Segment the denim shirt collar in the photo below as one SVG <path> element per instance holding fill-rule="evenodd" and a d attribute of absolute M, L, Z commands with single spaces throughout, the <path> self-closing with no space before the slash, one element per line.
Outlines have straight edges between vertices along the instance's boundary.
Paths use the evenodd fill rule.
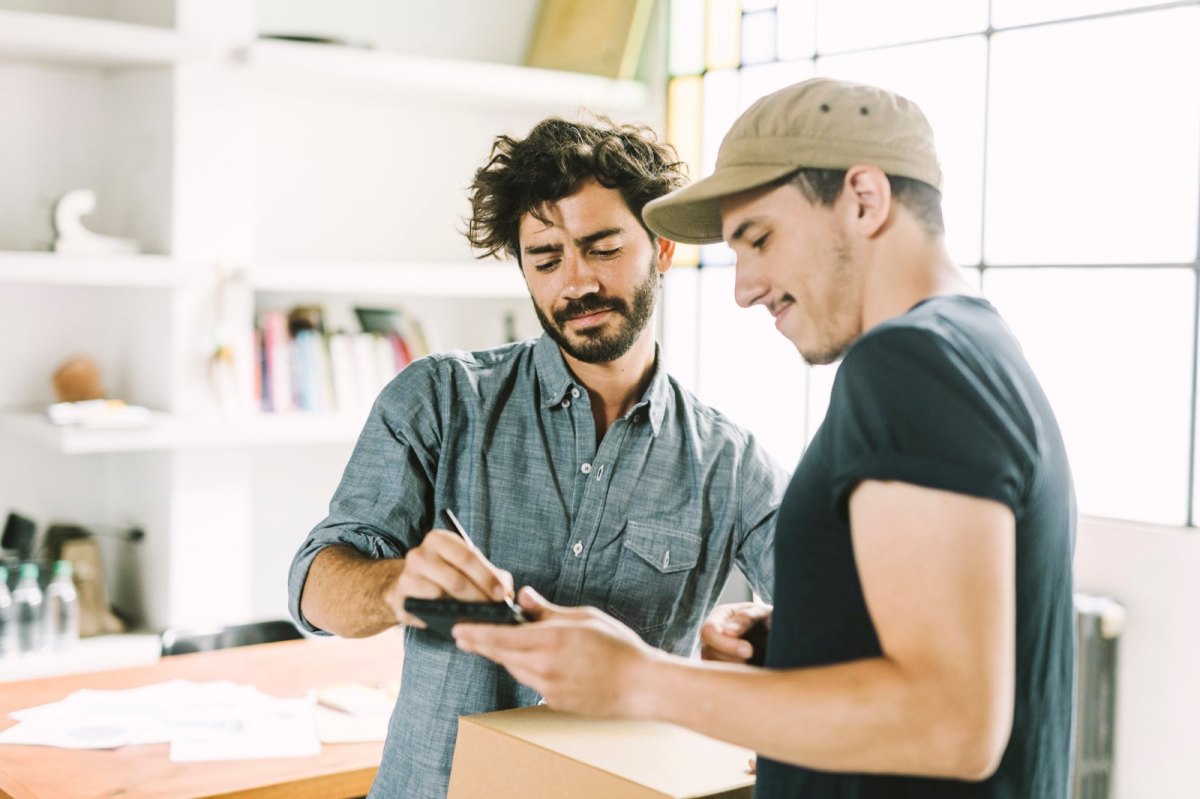
<path fill-rule="evenodd" d="M 566 365 L 557 343 L 544 333 L 534 345 L 534 363 L 542 399 L 542 407 L 546 409 L 560 405 L 572 388 L 577 386 L 582 391 L 585 387 L 578 385 Z M 654 435 L 659 434 L 669 403 L 671 394 L 668 375 L 664 366 L 660 345 L 655 341 L 655 360 L 651 380 L 640 401 L 627 411 L 626 418 L 645 408 Z"/>

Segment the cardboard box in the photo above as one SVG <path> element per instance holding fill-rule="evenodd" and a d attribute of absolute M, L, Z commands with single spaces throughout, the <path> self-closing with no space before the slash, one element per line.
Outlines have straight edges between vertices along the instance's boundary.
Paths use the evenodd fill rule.
<path fill-rule="evenodd" d="M 751 751 L 724 743 L 673 725 L 653 722 L 585 719 L 539 706 L 460 718 L 447 799 L 751 799 L 755 777 L 747 772 Z"/>

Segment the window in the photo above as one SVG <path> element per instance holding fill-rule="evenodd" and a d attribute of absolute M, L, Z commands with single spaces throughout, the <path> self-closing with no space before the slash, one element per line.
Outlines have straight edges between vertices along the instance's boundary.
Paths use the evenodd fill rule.
<path fill-rule="evenodd" d="M 1200 2 L 1153 3 L 1123 0 L 778 0 L 673 0 L 668 138 L 679 143 L 695 177 L 710 173 L 720 141 L 736 116 L 756 98 L 815 74 L 873 83 L 909 96 L 923 107 L 933 125 L 946 178 L 943 199 L 949 249 L 1015 330 L 1055 407 L 1070 451 L 1082 513 L 1193 527 L 1200 512 L 1196 443 L 1200 209 L 1200 32 Z M 782 462 L 794 464 L 824 413 L 836 367 L 807 368 L 761 310 L 740 310 L 732 300 L 732 253 L 723 245 L 681 249 L 677 263 L 698 267 L 672 271 L 667 290 L 687 299 L 667 306 L 665 344 L 700 397 L 751 427 Z"/>

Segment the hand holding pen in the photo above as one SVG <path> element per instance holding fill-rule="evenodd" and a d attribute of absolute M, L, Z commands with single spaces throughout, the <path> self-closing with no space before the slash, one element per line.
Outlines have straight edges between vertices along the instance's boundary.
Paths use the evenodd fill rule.
<path fill-rule="evenodd" d="M 404 611 L 404 600 L 410 597 L 430 599 L 451 598 L 466 601 L 504 601 L 513 594 L 513 579 L 510 573 L 493 565 L 474 544 L 453 515 L 448 514 L 458 531 L 432 529 L 418 546 L 409 550 L 405 557 L 405 567 L 386 598 L 400 623 L 424 627 L 422 622 Z"/>
<path fill-rule="evenodd" d="M 478 548 L 456 516 L 453 511 L 447 508 L 446 513 L 454 527 L 468 545 L 479 552 Z M 515 594 L 511 574 L 505 571 L 501 570 L 504 574 L 508 575 L 508 589 L 503 599 L 509 606 L 515 609 L 514 598 Z"/>

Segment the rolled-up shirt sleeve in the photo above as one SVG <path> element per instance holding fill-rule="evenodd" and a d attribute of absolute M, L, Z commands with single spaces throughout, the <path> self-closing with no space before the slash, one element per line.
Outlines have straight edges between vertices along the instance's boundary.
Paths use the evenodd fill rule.
<path fill-rule="evenodd" d="M 331 501 L 328 516 L 311 530 L 293 558 L 288 575 L 289 611 L 296 622 L 309 632 L 326 634 L 302 616 L 300 600 L 311 564 L 318 552 L 332 545 L 348 545 L 370 558 L 400 558 L 419 543 L 432 523 L 429 515 L 436 480 L 437 442 L 440 438 L 432 363 L 416 362 L 402 372 L 383 391 L 374 404 Z"/>

